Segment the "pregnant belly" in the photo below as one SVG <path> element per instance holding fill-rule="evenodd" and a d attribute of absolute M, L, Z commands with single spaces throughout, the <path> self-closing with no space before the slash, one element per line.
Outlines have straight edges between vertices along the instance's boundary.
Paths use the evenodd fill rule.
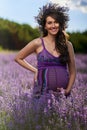
<path fill-rule="evenodd" d="M 39 76 L 38 74 L 39 78 L 38 76 L 39 82 L 39 84 L 43 86 L 41 87 L 47 87 L 48 90 L 51 90 L 56 91 L 58 87 L 61 87 L 65 89 L 67 86 L 69 79 L 68 73 L 66 69 L 62 67 L 49 67 L 49 68 L 39 71 Z"/>
<path fill-rule="evenodd" d="M 68 73 L 66 69 L 64 68 L 59 67 L 56 67 L 52 68 L 51 69 L 49 68 L 47 72 L 47 85 L 48 89 L 54 90 L 54 92 L 57 88 L 58 87 L 63 87 L 65 89 L 67 86 L 69 79 Z"/>

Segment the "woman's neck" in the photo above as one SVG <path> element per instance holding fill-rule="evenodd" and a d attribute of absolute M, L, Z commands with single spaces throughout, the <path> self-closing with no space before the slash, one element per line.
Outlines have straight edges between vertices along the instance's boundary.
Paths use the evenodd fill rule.
<path fill-rule="evenodd" d="M 52 36 L 48 35 L 47 34 L 46 39 L 52 43 L 55 43 L 55 36 Z"/>

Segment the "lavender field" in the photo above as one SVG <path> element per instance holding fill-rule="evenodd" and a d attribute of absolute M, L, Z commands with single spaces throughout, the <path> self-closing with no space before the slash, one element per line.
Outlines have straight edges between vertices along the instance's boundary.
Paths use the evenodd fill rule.
<path fill-rule="evenodd" d="M 44 95 L 39 99 L 32 100 L 33 77 L 33 73 L 19 66 L 14 60 L 16 53 L 0 53 L 0 130 L 65 130 L 87 130 L 87 55 L 79 54 L 75 54 L 76 62 L 77 74 L 74 86 L 73 87 L 71 94 L 68 98 L 65 97 L 63 93 L 59 94 L 59 97 L 51 92 L 50 94 L 44 96 Z M 36 57 L 33 53 L 31 56 L 27 57 L 27 59 L 32 65 L 36 66 L 37 60 L 36 62 Z"/>

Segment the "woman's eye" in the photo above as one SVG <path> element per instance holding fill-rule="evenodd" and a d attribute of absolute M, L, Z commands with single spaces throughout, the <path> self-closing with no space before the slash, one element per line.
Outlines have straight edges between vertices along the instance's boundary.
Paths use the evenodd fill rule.
<path fill-rule="evenodd" d="M 56 20 L 55 23 L 58 23 Z"/>
<path fill-rule="evenodd" d="M 53 22 L 48 22 L 48 24 L 51 24 Z"/>

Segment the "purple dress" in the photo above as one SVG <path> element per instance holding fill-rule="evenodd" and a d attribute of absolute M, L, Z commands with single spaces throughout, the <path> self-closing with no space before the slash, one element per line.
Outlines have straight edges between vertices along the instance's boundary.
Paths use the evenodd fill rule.
<path fill-rule="evenodd" d="M 43 50 L 37 55 L 38 69 L 38 79 L 37 77 L 38 86 L 42 87 L 41 88 L 41 92 L 42 94 L 45 89 L 48 92 L 50 90 L 56 91 L 57 89 L 57 87 L 63 87 L 65 89 L 67 86 L 69 79 L 69 75 L 67 70 L 67 66 L 66 64 L 64 65 L 60 63 L 59 57 L 56 57 L 51 54 L 45 47 L 44 42 L 42 37 L 41 39 L 43 47 Z"/>

